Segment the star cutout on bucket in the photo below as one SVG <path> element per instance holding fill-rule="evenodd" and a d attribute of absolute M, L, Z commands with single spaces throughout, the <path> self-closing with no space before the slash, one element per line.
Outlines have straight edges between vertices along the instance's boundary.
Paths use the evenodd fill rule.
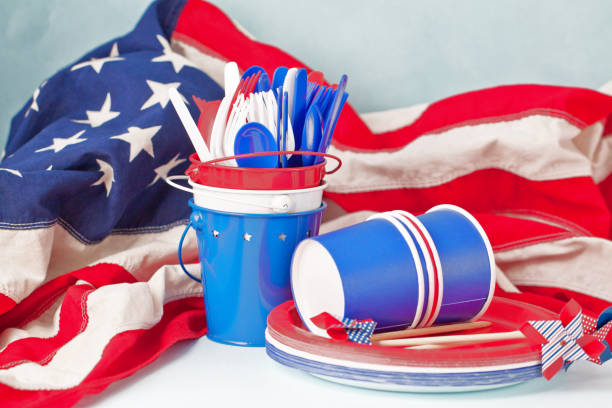
<path fill-rule="evenodd" d="M 214 237 L 218 237 L 219 236 L 219 232 L 217 230 L 213 230 L 212 233 L 212 234 Z"/>
<path fill-rule="evenodd" d="M 282 233 L 278 236 L 278 237 L 280 241 L 285 241 L 286 237 L 286 234 Z"/>
<path fill-rule="evenodd" d="M 243 236 L 243 237 L 245 241 L 249 241 L 250 243 L 252 236 L 252 235 L 248 233 L 245 233 Z"/>

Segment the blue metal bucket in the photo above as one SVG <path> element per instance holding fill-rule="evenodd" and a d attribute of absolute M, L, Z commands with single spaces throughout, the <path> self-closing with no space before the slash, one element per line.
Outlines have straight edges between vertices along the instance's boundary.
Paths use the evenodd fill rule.
<path fill-rule="evenodd" d="M 190 199 L 189 204 L 192 208 L 190 222 L 179 242 L 179 260 L 182 268 L 192 279 L 199 280 L 186 272 L 181 259 L 181 249 L 184 237 L 191 226 L 195 229 L 197 238 L 209 338 L 220 343 L 244 346 L 265 346 L 264 335 L 268 313 L 279 304 L 291 299 L 290 278 L 290 265 L 293 252 L 298 243 L 309 236 L 317 236 L 325 204 L 314 210 L 297 213 L 269 214 L 255 214 L 233 213 L 212 210 L 197 206 Z"/>

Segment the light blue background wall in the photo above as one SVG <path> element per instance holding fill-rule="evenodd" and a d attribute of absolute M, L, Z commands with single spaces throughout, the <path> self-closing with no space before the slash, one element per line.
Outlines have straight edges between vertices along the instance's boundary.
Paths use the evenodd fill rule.
<path fill-rule="evenodd" d="M 439 99 L 459 92 L 501 84 L 526 82 L 571 85 L 597 88 L 612 78 L 612 58 L 610 54 L 612 34 L 612 2 L 604 0 L 563 1 L 557 0 L 463 0 L 408 1 L 394 0 L 309 0 L 212 0 L 261 41 L 272 43 L 290 52 L 308 64 L 325 72 L 328 78 L 338 78 L 343 71 L 349 74 L 349 89 L 353 106 L 361 112 L 399 107 Z M 11 117 L 26 101 L 40 82 L 97 45 L 130 30 L 148 4 L 149 0 L 20 0 L 0 2 L 0 76 L 2 95 L 0 99 L 0 145 L 4 144 Z"/>

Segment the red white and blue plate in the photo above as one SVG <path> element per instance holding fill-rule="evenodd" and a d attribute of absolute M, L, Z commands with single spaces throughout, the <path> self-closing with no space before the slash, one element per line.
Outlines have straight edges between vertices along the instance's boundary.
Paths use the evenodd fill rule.
<path fill-rule="evenodd" d="M 307 330 L 300 319 L 292 301 L 288 301 L 275 308 L 269 315 L 266 333 L 266 350 L 269 357 L 284 365 L 302 370 L 321 378 L 340 383 L 373 389 L 414 392 L 453 392 L 491 389 L 512 385 L 541 377 L 541 348 L 522 339 L 498 341 L 438 350 L 412 350 L 403 348 L 365 345 L 350 342 L 334 340 L 315 335 Z M 474 333 L 499 332 L 517 330 L 528 320 L 551 320 L 559 317 L 548 310 L 533 305 L 496 296 L 482 319 L 493 323 L 489 327 L 472 331 Z"/>

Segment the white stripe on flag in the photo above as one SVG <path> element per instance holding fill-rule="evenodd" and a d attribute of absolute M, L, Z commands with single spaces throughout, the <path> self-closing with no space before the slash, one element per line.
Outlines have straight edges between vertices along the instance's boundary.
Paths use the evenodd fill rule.
<path fill-rule="evenodd" d="M 576 237 L 550 242 L 536 244 L 516 249 L 497 251 L 495 255 L 496 263 L 515 285 L 555 287 L 571 290 L 612 302 L 612 280 L 610 276 L 609 260 L 612 259 L 612 242 L 605 239 L 593 237 Z"/>
<path fill-rule="evenodd" d="M 411 124 L 419 118 L 429 105 L 427 104 L 421 104 L 397 109 L 393 109 L 379 112 L 373 112 L 361 114 L 360 116 L 368 128 L 375 134 L 388 132 L 403 128 Z"/>
<path fill-rule="evenodd" d="M 139 280 L 148 280 L 154 272 L 164 265 L 177 263 L 177 244 L 185 226 L 180 224 L 165 231 L 127 234 L 112 234 L 101 242 L 87 245 L 78 240 L 58 223 L 50 227 L 27 230 L 12 230 L 0 229 L 0 241 L 11 245 L 0 245 L 0 257 L 3 261 L 3 268 L 0 277 L 0 293 L 10 297 L 18 303 L 44 282 L 86 266 L 104 262 L 114 263 L 123 266 Z M 197 260 L 197 242 L 192 229 L 185 239 L 183 255 L 185 262 L 193 262 Z M 10 292 L 1 288 L 11 288 Z"/>
<path fill-rule="evenodd" d="M 38 317 L 19 328 L 6 328 L 0 335 L 0 353 L 11 343 L 18 340 L 26 338 L 50 338 L 58 334 L 59 328 L 60 306 L 64 298 L 64 293 L 59 298 Z"/>
<path fill-rule="evenodd" d="M 343 170 L 328 177 L 329 192 L 344 193 L 363 192 L 402 188 L 426 188 L 440 185 L 478 170 L 489 169 L 501 169 L 530 180 L 541 181 L 591 175 L 591 163 L 573 144 L 571 139 L 580 133 L 580 129 L 562 119 L 548 116 L 535 115 L 510 121 L 457 127 L 440 133 L 422 136 L 401 149 L 390 152 L 356 152 L 340 150 L 332 146 L 329 152 L 342 157 Z"/>

